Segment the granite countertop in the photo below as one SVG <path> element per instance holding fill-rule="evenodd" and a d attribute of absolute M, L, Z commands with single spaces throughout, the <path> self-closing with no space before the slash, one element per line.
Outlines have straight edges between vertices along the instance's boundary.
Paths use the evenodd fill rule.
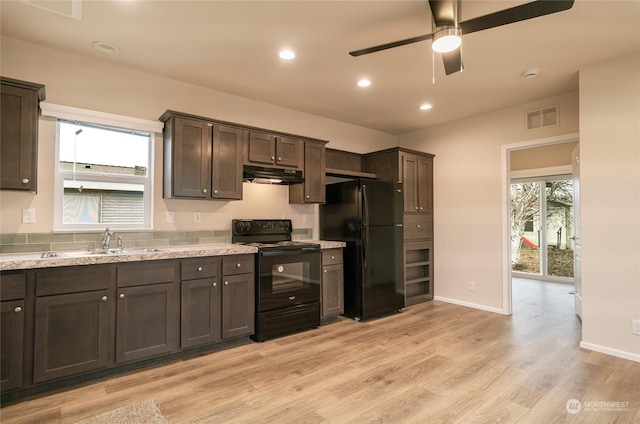
<path fill-rule="evenodd" d="M 233 244 L 212 244 L 210 245 L 202 245 L 171 247 L 161 247 L 156 251 L 137 251 L 133 249 L 128 249 L 132 252 L 115 253 L 107 254 L 92 254 L 80 252 L 63 252 L 61 257 L 42 258 L 42 253 L 6 254 L 0 255 L 0 271 L 65 266 L 113 263 L 181 258 L 257 253 L 257 248 L 253 247 Z"/>
<path fill-rule="evenodd" d="M 152 249 L 126 249 L 122 253 L 92 254 L 88 252 L 61 252 L 61 256 L 42 258 L 42 252 L 7 254 L 0 254 L 0 271 L 67 266 L 114 263 L 153 260 L 198 257 L 243 254 L 254 254 L 258 251 L 256 247 L 226 243 L 219 244 L 167 247 L 159 247 L 156 252 Z M 320 244 L 321 249 L 341 248 L 347 245 L 343 242 L 313 240 L 312 242 Z"/>

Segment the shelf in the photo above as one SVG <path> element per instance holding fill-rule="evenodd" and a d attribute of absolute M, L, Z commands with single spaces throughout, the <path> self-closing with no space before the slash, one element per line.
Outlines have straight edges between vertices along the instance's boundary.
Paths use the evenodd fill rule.
<path fill-rule="evenodd" d="M 430 262 L 428 261 L 425 261 L 421 262 L 407 262 L 405 265 L 405 267 L 413 267 L 422 266 L 426 266 L 430 265 Z"/>
<path fill-rule="evenodd" d="M 377 174 L 373 173 L 362 172 L 349 170 L 330 168 L 325 168 L 325 174 L 329 176 L 344 177 L 367 178 L 377 179 Z"/>
<path fill-rule="evenodd" d="M 406 283 L 407 286 L 411 284 L 418 284 L 426 282 L 427 282 L 431 279 L 428 277 L 423 277 L 419 278 L 416 278 L 411 280 L 407 280 Z"/>

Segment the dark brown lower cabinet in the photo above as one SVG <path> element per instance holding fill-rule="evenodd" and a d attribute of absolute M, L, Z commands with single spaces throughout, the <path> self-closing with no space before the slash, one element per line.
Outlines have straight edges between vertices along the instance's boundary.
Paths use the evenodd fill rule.
<path fill-rule="evenodd" d="M 24 300 L 0 301 L 0 334 L 1 338 L 0 343 L 0 387 L 2 391 L 18 388 L 22 386 L 23 366 L 24 328 Z"/>
<path fill-rule="evenodd" d="M 169 282 L 139 286 L 118 288 L 117 293 L 116 363 L 120 363 L 149 358 L 178 351 L 179 347 L 179 297 L 178 286 L 176 282 Z"/>
<path fill-rule="evenodd" d="M 253 272 L 250 274 L 241 274 L 229 276 L 224 276 L 224 280 L 222 288 L 222 338 L 224 339 L 242 336 L 253 335 L 255 326 L 255 307 L 254 300 L 255 296 L 254 289 L 255 285 Z"/>
<path fill-rule="evenodd" d="M 322 268 L 323 272 L 322 276 L 321 303 L 321 317 L 324 318 L 331 316 L 339 315 L 344 313 L 344 274 L 342 248 L 338 249 L 330 249 L 322 251 Z"/>
<path fill-rule="evenodd" d="M 187 348 L 216 342 L 221 339 L 221 321 L 220 317 L 221 311 L 221 294 L 220 285 L 216 278 L 206 278 L 188 281 L 182 281 L 181 286 L 181 348 Z"/>
<path fill-rule="evenodd" d="M 33 379 L 35 383 L 95 370 L 105 367 L 109 364 L 110 328 L 112 321 L 112 303 L 109 297 L 109 290 L 99 290 L 95 291 L 38 297 L 35 306 L 34 367 Z"/>

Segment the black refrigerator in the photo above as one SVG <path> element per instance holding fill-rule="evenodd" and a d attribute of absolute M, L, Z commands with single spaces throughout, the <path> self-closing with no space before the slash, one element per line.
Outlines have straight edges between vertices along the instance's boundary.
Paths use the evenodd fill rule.
<path fill-rule="evenodd" d="M 326 203 L 320 206 L 320 233 L 322 239 L 347 242 L 343 254 L 345 315 L 360 320 L 387 314 L 404 308 L 402 200 L 402 184 L 368 179 L 358 179 L 326 186 Z"/>

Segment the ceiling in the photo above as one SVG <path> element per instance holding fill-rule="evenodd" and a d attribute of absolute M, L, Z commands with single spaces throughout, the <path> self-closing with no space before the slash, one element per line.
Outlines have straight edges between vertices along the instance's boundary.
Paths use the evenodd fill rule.
<path fill-rule="evenodd" d="M 70 5 L 72 1 L 2 0 L 0 4 L 2 35 L 144 71 L 177 80 L 396 135 L 572 91 L 578 90 L 578 71 L 587 66 L 624 54 L 640 50 L 640 0 L 611 1 L 577 0 L 571 10 L 463 36 L 464 71 L 446 77 L 439 56 L 432 62 L 431 41 L 426 41 L 355 58 L 348 55 L 349 51 L 432 32 L 430 10 L 426 1 L 164 1 L 122 0 L 77 2 L 82 7 L 80 20 L 31 6 L 29 2 L 62 8 Z M 527 2 L 507 0 L 493 1 L 463 0 L 461 21 Z M 119 47 L 120 54 L 104 53 L 91 47 L 94 41 L 106 41 Z M 277 52 L 286 46 L 295 50 L 297 57 L 291 61 L 282 61 Z M 539 68 L 538 78 L 523 78 L 521 73 L 530 68 Z M 368 77 L 373 84 L 365 89 L 355 86 L 360 77 Z M 423 112 L 417 108 L 426 101 L 434 107 Z"/>

